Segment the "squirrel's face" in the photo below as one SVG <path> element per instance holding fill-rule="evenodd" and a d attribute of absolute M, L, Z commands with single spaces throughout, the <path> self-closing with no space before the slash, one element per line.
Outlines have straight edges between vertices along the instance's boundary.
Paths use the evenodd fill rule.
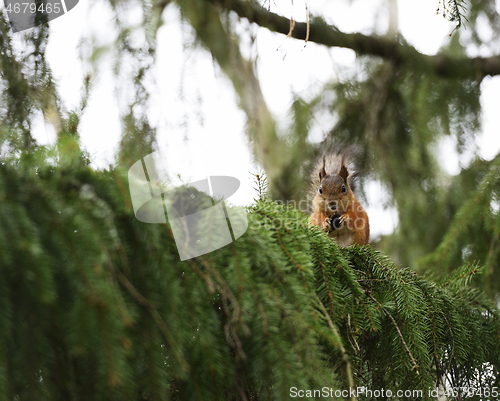
<path fill-rule="evenodd" d="M 323 211 L 328 214 L 343 214 L 347 212 L 350 206 L 352 194 L 352 192 L 349 186 L 344 180 L 343 178 L 338 175 L 326 175 L 321 181 L 315 199 L 316 205 Z"/>

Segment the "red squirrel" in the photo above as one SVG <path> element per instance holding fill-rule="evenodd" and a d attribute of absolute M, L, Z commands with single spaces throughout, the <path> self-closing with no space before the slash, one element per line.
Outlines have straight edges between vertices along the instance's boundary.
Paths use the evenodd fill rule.
<path fill-rule="evenodd" d="M 334 238 L 342 248 L 353 244 L 366 245 L 369 240 L 369 220 L 367 214 L 355 196 L 351 186 L 354 176 L 349 170 L 345 152 L 337 156 L 333 155 L 323 156 L 322 164 L 319 168 L 319 182 L 315 175 L 313 189 L 316 193 L 313 199 L 314 210 L 309 219 L 309 223 L 320 227 L 325 230 L 330 238 Z"/>

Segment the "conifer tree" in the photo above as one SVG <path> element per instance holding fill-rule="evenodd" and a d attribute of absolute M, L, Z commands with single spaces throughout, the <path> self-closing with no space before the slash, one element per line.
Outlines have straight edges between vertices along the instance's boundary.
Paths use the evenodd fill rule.
<path fill-rule="evenodd" d="M 83 77 L 80 106 L 68 112 L 62 103 L 45 56 L 50 31 L 46 22 L 15 38 L 4 13 L 0 17 L 0 369 L 0 400 L 286 400 L 298 396 L 338 399 L 436 399 L 436 388 L 446 391 L 448 400 L 498 399 L 500 359 L 499 312 L 497 308 L 500 217 L 498 210 L 499 157 L 486 161 L 476 158 L 455 177 L 446 176 L 440 169 L 433 146 L 444 135 L 455 137 L 459 151 L 480 132 L 481 84 L 487 75 L 499 75 L 498 56 L 470 58 L 466 51 L 469 44 L 484 44 L 476 26 L 480 21 L 499 26 L 494 2 L 439 2 L 440 10 L 458 25 L 449 43 L 435 56 L 422 55 L 401 38 L 342 33 L 317 16 L 295 24 L 250 0 L 201 0 L 140 2 L 143 24 L 131 26 L 119 17 L 133 0 L 108 2 L 116 14 L 117 39 L 113 47 L 117 77 L 131 84 L 136 97 L 122 110 L 122 137 L 115 165 L 105 170 L 92 169 L 89 155 L 80 143 L 79 125 L 92 91 L 93 76 Z M 193 44 L 210 53 L 230 80 L 248 121 L 247 133 L 256 158 L 265 169 L 270 191 L 259 173 L 259 195 L 248 210 L 249 229 L 231 245 L 192 259 L 180 261 L 170 224 L 146 224 L 136 220 L 129 195 L 127 171 L 131 164 L 154 149 L 155 127 L 148 118 L 150 94 L 145 83 L 155 61 L 156 37 L 165 7 L 175 7 L 194 33 Z M 309 228 L 305 214 L 278 201 L 302 196 L 308 167 L 321 150 L 339 143 L 358 146 L 360 167 L 387 186 L 400 215 L 397 231 L 371 246 L 340 248 L 319 229 Z M 318 98 L 307 101 L 298 96 L 292 106 L 291 128 L 285 136 L 267 108 L 253 62 L 244 58 L 233 14 L 275 32 L 324 45 L 355 49 L 364 76 L 327 84 Z M 317 114 L 325 111 L 337 115 L 338 122 L 320 145 L 310 143 L 306 135 Z M 57 140 L 53 146 L 41 146 L 32 138 L 33 121 L 39 112 L 56 128 Z M 135 31 L 143 33 L 144 43 L 132 40 Z M 500 33 L 494 29 L 490 38 L 492 49 Z M 471 35 L 462 34 L 464 23 Z"/>

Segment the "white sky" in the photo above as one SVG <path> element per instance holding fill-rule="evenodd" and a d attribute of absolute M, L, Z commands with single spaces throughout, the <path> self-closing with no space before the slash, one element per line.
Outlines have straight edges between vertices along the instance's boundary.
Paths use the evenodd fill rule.
<path fill-rule="evenodd" d="M 236 176 L 242 183 L 242 188 L 231 200 L 237 204 L 250 204 L 254 196 L 252 179 L 249 172 L 255 173 L 258 169 L 252 162 L 244 131 L 245 115 L 237 106 L 234 89 L 207 52 L 183 52 L 183 44 L 190 33 L 181 23 L 174 7 L 168 7 L 163 17 L 165 22 L 158 35 L 158 47 L 150 114 L 151 122 L 158 127 L 158 142 L 167 170 L 181 175 L 185 182 L 216 174 Z M 352 67 L 355 57 L 353 51 L 346 49 L 330 49 L 310 43 L 304 48 L 304 43 L 271 33 L 265 29 L 250 28 L 257 36 L 256 46 L 250 49 L 252 55 L 258 54 L 258 74 L 268 106 L 280 123 L 284 125 L 294 92 L 307 98 L 320 89 L 322 84 L 337 77 L 339 65 L 345 68 Z M 82 1 L 66 15 L 51 22 L 51 34 L 47 55 L 67 110 L 77 107 L 79 101 L 83 79 L 90 67 L 80 60 L 80 55 L 85 55 L 89 42 L 80 42 L 81 38 L 97 32 L 100 43 L 105 44 L 113 41 L 112 15 L 103 3 L 96 3 L 91 9 L 87 0 Z M 116 94 L 116 87 L 111 70 L 111 60 L 107 60 L 99 72 L 88 107 L 83 117 L 80 131 L 83 144 L 90 153 L 95 167 L 105 167 L 113 162 L 120 136 L 119 104 Z M 433 55 L 446 40 L 454 25 L 436 14 L 438 0 L 420 0 L 417 4 L 409 0 L 399 0 L 399 28 L 406 40 L 422 52 Z M 388 21 L 384 9 L 378 7 L 379 1 L 359 0 L 348 2 L 316 1 L 312 4 L 321 9 L 339 29 L 348 32 L 358 31 L 368 34 L 375 30 L 380 33 L 385 32 Z M 482 84 L 483 132 L 478 141 L 480 156 L 490 159 L 500 151 L 498 97 L 500 90 L 500 77 L 485 79 Z M 373 236 L 391 232 L 397 223 L 395 210 L 383 208 L 388 196 L 380 185 L 373 183 L 368 188 L 369 203 L 367 207 Z M 451 139 L 442 143 L 443 167 L 451 174 L 459 173 L 460 163 L 467 163 L 467 155 L 459 161 Z M 292 11 L 295 20 L 305 20 L 304 2 L 295 0 L 293 10 L 288 0 L 272 0 L 272 11 L 277 6 L 283 15 L 289 16 Z M 39 143 L 53 143 L 55 139 L 54 130 L 40 118 L 34 135 Z M 332 122 L 326 115 L 324 124 L 310 134 L 311 140 L 320 140 Z M 476 49 L 482 55 L 484 49 Z"/>

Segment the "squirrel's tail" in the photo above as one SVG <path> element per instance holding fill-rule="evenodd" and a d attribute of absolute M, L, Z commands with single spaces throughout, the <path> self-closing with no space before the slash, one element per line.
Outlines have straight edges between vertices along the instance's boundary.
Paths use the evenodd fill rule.
<path fill-rule="evenodd" d="M 311 190 L 310 195 L 314 196 L 320 185 L 320 173 L 324 167 L 327 175 L 333 175 L 338 174 L 344 165 L 348 172 L 347 182 L 353 191 L 355 190 L 356 179 L 358 175 L 354 168 L 353 161 L 355 154 L 355 150 L 351 147 L 337 151 L 326 152 L 321 155 L 316 162 L 310 176 Z"/>

